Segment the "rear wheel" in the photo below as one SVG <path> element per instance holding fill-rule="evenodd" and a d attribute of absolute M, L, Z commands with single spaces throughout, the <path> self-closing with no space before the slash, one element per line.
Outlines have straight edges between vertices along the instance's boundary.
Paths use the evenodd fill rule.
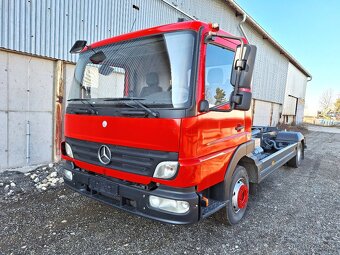
<path fill-rule="evenodd" d="M 228 202 L 226 208 L 222 211 L 224 220 L 230 225 L 236 224 L 241 221 L 245 213 L 247 207 L 249 195 L 249 180 L 248 175 L 246 169 L 242 166 L 238 165 L 235 169 L 232 177 L 232 181 L 230 186 Z"/>
<path fill-rule="evenodd" d="M 303 144 L 300 142 L 298 142 L 296 150 L 296 154 L 292 159 L 287 162 L 287 165 L 291 167 L 298 168 L 301 163 L 301 162 L 303 158 L 304 149 L 303 148 Z"/>

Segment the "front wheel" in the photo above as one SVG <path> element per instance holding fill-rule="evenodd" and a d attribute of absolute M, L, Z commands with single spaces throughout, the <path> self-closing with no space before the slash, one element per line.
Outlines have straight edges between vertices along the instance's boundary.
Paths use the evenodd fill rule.
<path fill-rule="evenodd" d="M 232 181 L 230 186 L 228 202 L 225 210 L 226 218 L 228 225 L 232 225 L 236 224 L 241 221 L 245 213 L 247 207 L 249 195 L 249 180 L 248 175 L 246 169 L 242 166 L 238 165 L 235 169 L 232 177 Z"/>

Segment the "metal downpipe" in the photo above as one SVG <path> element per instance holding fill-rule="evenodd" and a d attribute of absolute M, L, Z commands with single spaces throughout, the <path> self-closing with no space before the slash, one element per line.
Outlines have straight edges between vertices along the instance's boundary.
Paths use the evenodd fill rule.
<path fill-rule="evenodd" d="M 247 18 L 247 16 L 244 12 L 243 14 L 243 18 L 241 22 L 239 24 L 239 28 L 241 32 L 241 34 L 245 37 L 249 44 L 249 41 L 247 36 L 242 25 L 243 25 L 243 22 L 244 24 Z"/>
<path fill-rule="evenodd" d="M 30 133 L 30 65 L 32 58 L 30 58 L 27 72 L 28 72 L 27 87 L 26 91 L 27 93 L 27 103 L 26 122 L 26 164 L 29 165 L 30 165 L 30 157 L 31 153 L 30 148 L 30 142 L 31 144 L 30 138 L 31 134 Z"/>

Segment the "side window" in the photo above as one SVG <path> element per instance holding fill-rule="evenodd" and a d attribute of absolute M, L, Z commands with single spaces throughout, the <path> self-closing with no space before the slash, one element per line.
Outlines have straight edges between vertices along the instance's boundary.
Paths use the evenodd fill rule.
<path fill-rule="evenodd" d="M 225 103 L 229 101 L 230 95 L 233 90 L 233 87 L 230 83 L 230 78 L 232 65 L 234 56 L 234 52 L 218 46 L 212 44 L 208 44 L 207 47 L 206 57 L 205 76 L 205 98 L 209 103 L 210 107 L 216 106 Z"/>

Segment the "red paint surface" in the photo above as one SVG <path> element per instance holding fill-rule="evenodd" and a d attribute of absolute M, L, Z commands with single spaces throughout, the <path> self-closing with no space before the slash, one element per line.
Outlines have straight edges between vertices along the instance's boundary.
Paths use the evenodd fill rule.
<path fill-rule="evenodd" d="M 153 181 L 175 187 L 188 187 L 197 186 L 197 190 L 201 191 L 213 185 L 223 181 L 228 164 L 237 147 L 251 138 L 251 113 L 235 110 L 231 112 L 218 112 L 198 113 L 199 101 L 204 99 L 205 64 L 206 44 L 204 44 L 204 37 L 209 31 L 209 24 L 196 21 L 192 22 L 184 22 L 147 29 L 111 38 L 93 44 L 89 47 L 94 48 L 108 44 L 155 34 L 186 29 L 197 31 L 202 27 L 204 28 L 201 39 L 200 54 L 198 62 L 198 71 L 196 96 L 197 112 L 196 116 L 188 118 L 178 119 L 149 118 L 113 117 L 76 115 L 67 114 L 65 120 L 65 136 L 95 142 L 155 150 L 178 152 L 179 156 L 180 169 L 175 179 L 167 181 L 105 168 L 74 160 L 79 167 L 109 176 L 138 183 L 147 184 Z M 215 43 L 234 50 L 238 41 L 216 38 Z M 104 120 L 108 122 L 107 128 L 103 128 L 101 124 Z M 234 127 L 245 126 L 239 133 Z M 73 160 L 64 155 L 63 159 Z M 220 29 L 219 33 L 228 34 Z M 224 109 L 229 107 L 224 105 Z"/>
<path fill-rule="evenodd" d="M 242 185 L 239 190 L 237 200 L 238 207 L 242 209 L 247 205 L 249 195 L 248 188 L 246 185 Z"/>
<path fill-rule="evenodd" d="M 251 89 L 247 88 L 239 88 L 239 91 L 246 92 L 251 92 Z"/>
<path fill-rule="evenodd" d="M 106 39 L 93 43 L 84 49 L 84 51 L 89 50 L 87 49 L 99 47 L 118 42 L 126 40 L 129 40 L 143 37 L 168 32 L 180 30 L 189 30 L 198 31 L 201 26 L 209 27 L 207 23 L 205 23 L 197 21 L 193 21 L 191 22 L 183 22 L 177 23 L 161 26 L 150 28 L 133 32 Z"/>
<path fill-rule="evenodd" d="M 55 107 L 55 144 L 55 156 L 54 160 L 60 160 L 61 156 L 61 143 L 63 139 L 62 126 L 63 119 L 62 106 L 61 102 L 56 102 Z"/>
<path fill-rule="evenodd" d="M 179 150 L 180 125 L 181 119 L 145 118 L 117 117 L 103 116 L 94 116 L 71 114 L 66 114 L 65 119 L 65 136 L 68 137 L 107 144 L 111 144 L 137 148 L 143 148 L 153 150 L 176 152 Z M 103 120 L 107 122 L 105 129 L 102 125 Z"/>

